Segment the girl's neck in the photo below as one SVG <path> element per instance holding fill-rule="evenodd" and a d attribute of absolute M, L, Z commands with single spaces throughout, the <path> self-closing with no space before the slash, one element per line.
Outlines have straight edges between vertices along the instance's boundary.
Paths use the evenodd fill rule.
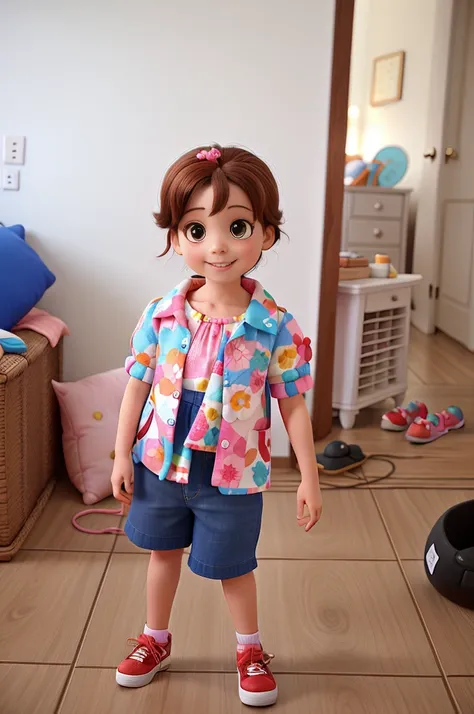
<path fill-rule="evenodd" d="M 247 308 L 251 298 L 250 294 L 243 288 L 240 280 L 230 283 L 220 283 L 206 280 L 205 284 L 192 293 L 192 297 L 193 301 L 201 303 L 207 303 L 208 307 L 212 309 L 226 308 L 226 306 L 239 307 L 244 311 Z"/>

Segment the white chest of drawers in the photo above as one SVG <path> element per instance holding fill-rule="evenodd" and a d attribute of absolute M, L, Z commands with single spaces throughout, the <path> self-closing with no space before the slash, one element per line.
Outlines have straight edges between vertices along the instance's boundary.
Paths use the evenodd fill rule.
<path fill-rule="evenodd" d="M 389 255 L 395 268 L 402 274 L 406 269 L 407 229 L 411 189 L 393 189 L 378 187 L 345 187 L 344 199 L 341 250 L 350 250 L 361 254 L 368 258 L 370 262 L 374 262 L 375 253 L 383 253 Z"/>

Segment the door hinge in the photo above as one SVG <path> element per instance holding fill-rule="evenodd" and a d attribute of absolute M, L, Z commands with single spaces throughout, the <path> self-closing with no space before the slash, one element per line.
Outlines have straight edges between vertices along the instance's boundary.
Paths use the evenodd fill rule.
<path fill-rule="evenodd" d="M 439 298 L 439 286 L 437 286 L 435 292 L 435 299 L 438 300 Z"/>
<path fill-rule="evenodd" d="M 429 299 L 432 299 L 433 295 L 433 285 L 431 284 L 429 284 Z"/>

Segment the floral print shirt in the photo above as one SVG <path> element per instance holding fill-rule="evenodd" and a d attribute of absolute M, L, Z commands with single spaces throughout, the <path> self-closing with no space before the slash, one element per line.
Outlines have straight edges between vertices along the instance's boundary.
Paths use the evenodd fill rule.
<path fill-rule="evenodd" d="M 204 284 L 204 279 L 186 279 L 165 297 L 151 302 L 142 315 L 131 339 L 131 353 L 126 362 L 126 369 L 132 377 L 145 381 L 152 386 L 140 419 L 133 455 L 159 477 L 183 483 L 187 482 L 193 450 L 216 451 L 216 456 L 211 483 L 226 495 L 241 495 L 266 490 L 270 485 L 271 453 L 270 396 L 280 399 L 303 393 L 313 386 L 309 368 L 312 355 L 309 337 L 305 337 L 291 314 L 278 307 L 273 299 L 257 281 L 243 277 L 242 285 L 251 295 L 251 301 L 242 319 L 228 324 L 222 332 L 217 356 L 208 379 L 202 404 L 180 454 L 173 451 L 174 431 L 181 393 L 185 387 L 183 371 L 187 374 L 186 362 L 192 338 L 186 313 L 186 294 Z"/>

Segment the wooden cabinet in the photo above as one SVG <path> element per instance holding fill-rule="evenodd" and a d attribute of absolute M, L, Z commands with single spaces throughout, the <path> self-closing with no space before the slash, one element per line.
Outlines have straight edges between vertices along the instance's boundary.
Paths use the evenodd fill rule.
<path fill-rule="evenodd" d="M 406 268 L 407 231 L 409 204 L 411 189 L 392 189 L 377 187 L 345 187 L 341 249 L 360 253 L 368 258 L 370 262 L 374 262 L 375 253 L 384 253 L 389 255 L 394 266 L 402 274 Z"/>

